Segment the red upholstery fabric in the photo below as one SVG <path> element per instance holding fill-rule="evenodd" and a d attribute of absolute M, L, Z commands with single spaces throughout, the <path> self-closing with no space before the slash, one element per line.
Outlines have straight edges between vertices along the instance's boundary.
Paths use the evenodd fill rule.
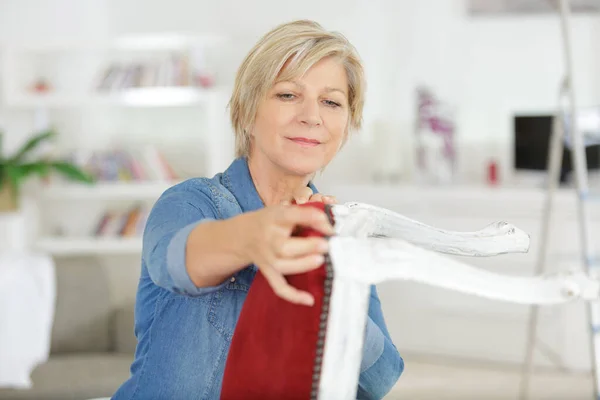
<path fill-rule="evenodd" d="M 325 262 L 320 268 L 306 273 L 287 276 L 288 282 L 295 287 L 309 292 L 315 297 L 315 304 L 311 307 L 293 304 L 276 296 L 263 275 L 258 271 L 250 288 L 235 329 L 226 362 L 221 393 L 221 400 L 269 400 L 296 399 L 309 400 L 311 395 L 320 319 L 324 295 L 324 284 L 326 277 Z M 296 233 L 299 236 L 323 236 L 313 229 L 299 228 Z M 325 205 L 321 203 L 308 203 L 301 206 L 317 207 L 325 212 Z"/>

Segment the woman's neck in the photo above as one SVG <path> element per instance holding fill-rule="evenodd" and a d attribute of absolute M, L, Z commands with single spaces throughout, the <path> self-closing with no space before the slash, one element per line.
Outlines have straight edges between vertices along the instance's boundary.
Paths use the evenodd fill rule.
<path fill-rule="evenodd" d="M 256 156 L 248 157 L 248 165 L 251 177 L 258 193 L 265 206 L 280 204 L 284 201 L 292 201 L 294 193 L 309 183 L 311 176 L 294 175 L 279 168 L 266 157 Z"/>

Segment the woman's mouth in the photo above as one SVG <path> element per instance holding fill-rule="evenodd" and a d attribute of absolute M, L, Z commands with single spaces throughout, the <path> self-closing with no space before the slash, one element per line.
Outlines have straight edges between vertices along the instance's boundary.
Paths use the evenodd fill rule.
<path fill-rule="evenodd" d="M 314 147 L 320 144 L 322 143 L 316 139 L 312 139 L 304 137 L 290 137 L 288 139 L 304 147 Z"/>

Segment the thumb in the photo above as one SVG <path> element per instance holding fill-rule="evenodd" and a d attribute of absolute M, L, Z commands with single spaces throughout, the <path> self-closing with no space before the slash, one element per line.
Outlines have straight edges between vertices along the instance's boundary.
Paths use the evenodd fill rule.
<path fill-rule="evenodd" d="M 307 186 L 306 186 L 297 190 L 293 193 L 293 197 L 295 201 L 297 204 L 301 204 L 305 203 L 309 200 L 313 193 L 311 188 Z"/>

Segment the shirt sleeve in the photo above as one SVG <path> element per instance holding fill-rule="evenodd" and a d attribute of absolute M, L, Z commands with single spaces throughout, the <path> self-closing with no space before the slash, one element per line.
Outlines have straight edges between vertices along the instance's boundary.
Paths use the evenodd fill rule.
<path fill-rule="evenodd" d="M 225 282 L 217 286 L 199 288 L 194 285 L 186 269 L 186 248 L 189 235 L 198 224 L 218 219 L 218 213 L 206 187 L 194 181 L 186 181 L 169 189 L 157 200 L 150 213 L 144 230 L 142 255 L 143 261 L 153 282 L 157 285 L 175 293 L 195 297 L 212 292 L 227 283 Z"/>
<path fill-rule="evenodd" d="M 402 373 L 404 369 L 404 362 L 391 339 L 384 319 L 380 301 L 377 294 L 376 288 L 373 284 L 371 291 L 363 351 L 363 356 L 360 369 L 359 384 L 357 395 L 357 399 L 381 399 L 393 388 Z"/>

